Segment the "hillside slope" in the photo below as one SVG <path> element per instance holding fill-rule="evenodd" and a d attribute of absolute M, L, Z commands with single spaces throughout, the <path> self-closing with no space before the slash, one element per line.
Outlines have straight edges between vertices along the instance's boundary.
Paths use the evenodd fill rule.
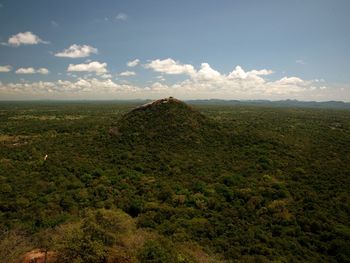
<path fill-rule="evenodd" d="M 122 138 L 134 140 L 134 143 L 140 141 L 154 143 L 189 143 L 194 140 L 200 140 L 203 135 L 205 126 L 208 121 L 206 117 L 183 102 L 171 97 L 164 99 L 158 100 L 138 107 L 129 112 L 122 117 L 117 124 L 117 127 Z"/>

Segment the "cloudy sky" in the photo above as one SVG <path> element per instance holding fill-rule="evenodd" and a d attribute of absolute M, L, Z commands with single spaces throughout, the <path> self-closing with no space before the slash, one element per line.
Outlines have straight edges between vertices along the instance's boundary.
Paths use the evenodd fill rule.
<path fill-rule="evenodd" d="M 108 1 L 84 0 L 69 1 L 65 0 L 0 0 L 0 100 L 25 99 L 112 99 L 158 98 L 172 96 L 184 99 L 220 98 L 225 99 L 291 99 L 324 101 L 329 100 L 350 101 L 350 1 L 346 0 L 209 0 L 112 0 Z"/>

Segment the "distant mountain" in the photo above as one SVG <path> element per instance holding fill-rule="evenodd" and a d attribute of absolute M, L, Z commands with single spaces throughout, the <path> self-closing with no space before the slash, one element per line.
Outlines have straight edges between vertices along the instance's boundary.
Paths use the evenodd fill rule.
<path fill-rule="evenodd" d="M 350 109 L 350 102 L 336 101 L 325 101 L 321 102 L 313 101 L 306 101 L 290 100 L 292 99 L 274 101 L 268 100 L 235 100 L 213 99 L 197 99 L 192 100 L 184 100 L 187 104 L 198 105 L 218 105 L 229 106 L 233 105 L 252 106 L 282 107 L 289 107 L 312 108 L 318 108 L 341 109 Z M 113 104 L 115 103 L 120 104 L 124 104 L 137 105 L 146 104 L 154 101 L 150 99 L 131 99 L 129 100 L 41 100 L 19 101 L 0 101 L 0 105 L 12 105 L 16 104 L 20 105 L 25 104 L 30 105 L 39 104 L 44 105 L 67 104 Z"/>
<path fill-rule="evenodd" d="M 262 106 L 285 107 L 295 107 L 316 108 L 322 108 L 345 109 L 350 109 L 350 103 L 341 101 L 326 101 L 322 102 L 310 101 L 287 100 L 272 101 L 268 100 L 232 100 L 210 99 L 205 100 L 189 100 L 185 102 L 195 105 L 228 105 L 226 106 L 233 105 L 241 105 Z"/>

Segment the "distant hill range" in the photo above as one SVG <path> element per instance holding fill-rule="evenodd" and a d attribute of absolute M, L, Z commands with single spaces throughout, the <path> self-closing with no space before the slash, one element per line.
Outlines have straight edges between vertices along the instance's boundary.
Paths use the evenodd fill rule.
<path fill-rule="evenodd" d="M 235 105 L 235 106 L 239 105 L 262 106 L 285 107 L 294 107 L 315 108 L 323 108 L 346 109 L 350 109 L 350 102 L 336 101 L 327 101 L 321 102 L 311 101 L 285 100 L 274 101 L 266 100 L 232 100 L 210 99 L 205 100 L 191 100 L 185 101 L 189 104 L 196 105 L 221 105 L 226 106 Z"/>
<path fill-rule="evenodd" d="M 255 106 L 278 107 L 289 107 L 312 108 L 320 108 L 337 109 L 341 109 L 350 110 L 350 102 L 336 101 L 325 101 L 321 102 L 313 101 L 305 101 L 291 100 L 291 99 L 275 101 L 265 100 L 235 100 L 213 99 L 206 99 L 200 100 L 184 100 L 187 104 L 194 105 L 216 105 L 221 106 Z M 0 100 L 0 105 L 4 105 L 9 104 L 13 105 L 14 103 L 21 104 L 37 104 L 66 103 L 82 103 L 103 104 L 116 103 L 125 104 L 140 105 L 154 101 L 149 99 L 131 99 L 129 100 L 33 100 L 23 101 L 25 100 L 17 101 L 13 100 L 3 101 Z"/>

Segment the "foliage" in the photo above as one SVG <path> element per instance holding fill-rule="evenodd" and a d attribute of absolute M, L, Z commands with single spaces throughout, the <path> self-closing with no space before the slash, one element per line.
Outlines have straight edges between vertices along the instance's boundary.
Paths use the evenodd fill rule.
<path fill-rule="evenodd" d="M 165 104 L 159 109 L 126 114 L 136 105 L 115 103 L 38 103 L 0 103 L 0 227 L 1 231 L 0 254 L 9 262 L 35 246 L 57 251 L 62 262 L 130 262 L 153 260 L 185 262 L 349 262 L 350 164 L 350 111 L 317 109 L 201 105 L 189 110 L 186 105 Z M 112 125 L 120 127 L 120 132 L 111 136 L 107 133 Z M 16 249 L 8 250 L 16 239 L 20 245 Z"/>

